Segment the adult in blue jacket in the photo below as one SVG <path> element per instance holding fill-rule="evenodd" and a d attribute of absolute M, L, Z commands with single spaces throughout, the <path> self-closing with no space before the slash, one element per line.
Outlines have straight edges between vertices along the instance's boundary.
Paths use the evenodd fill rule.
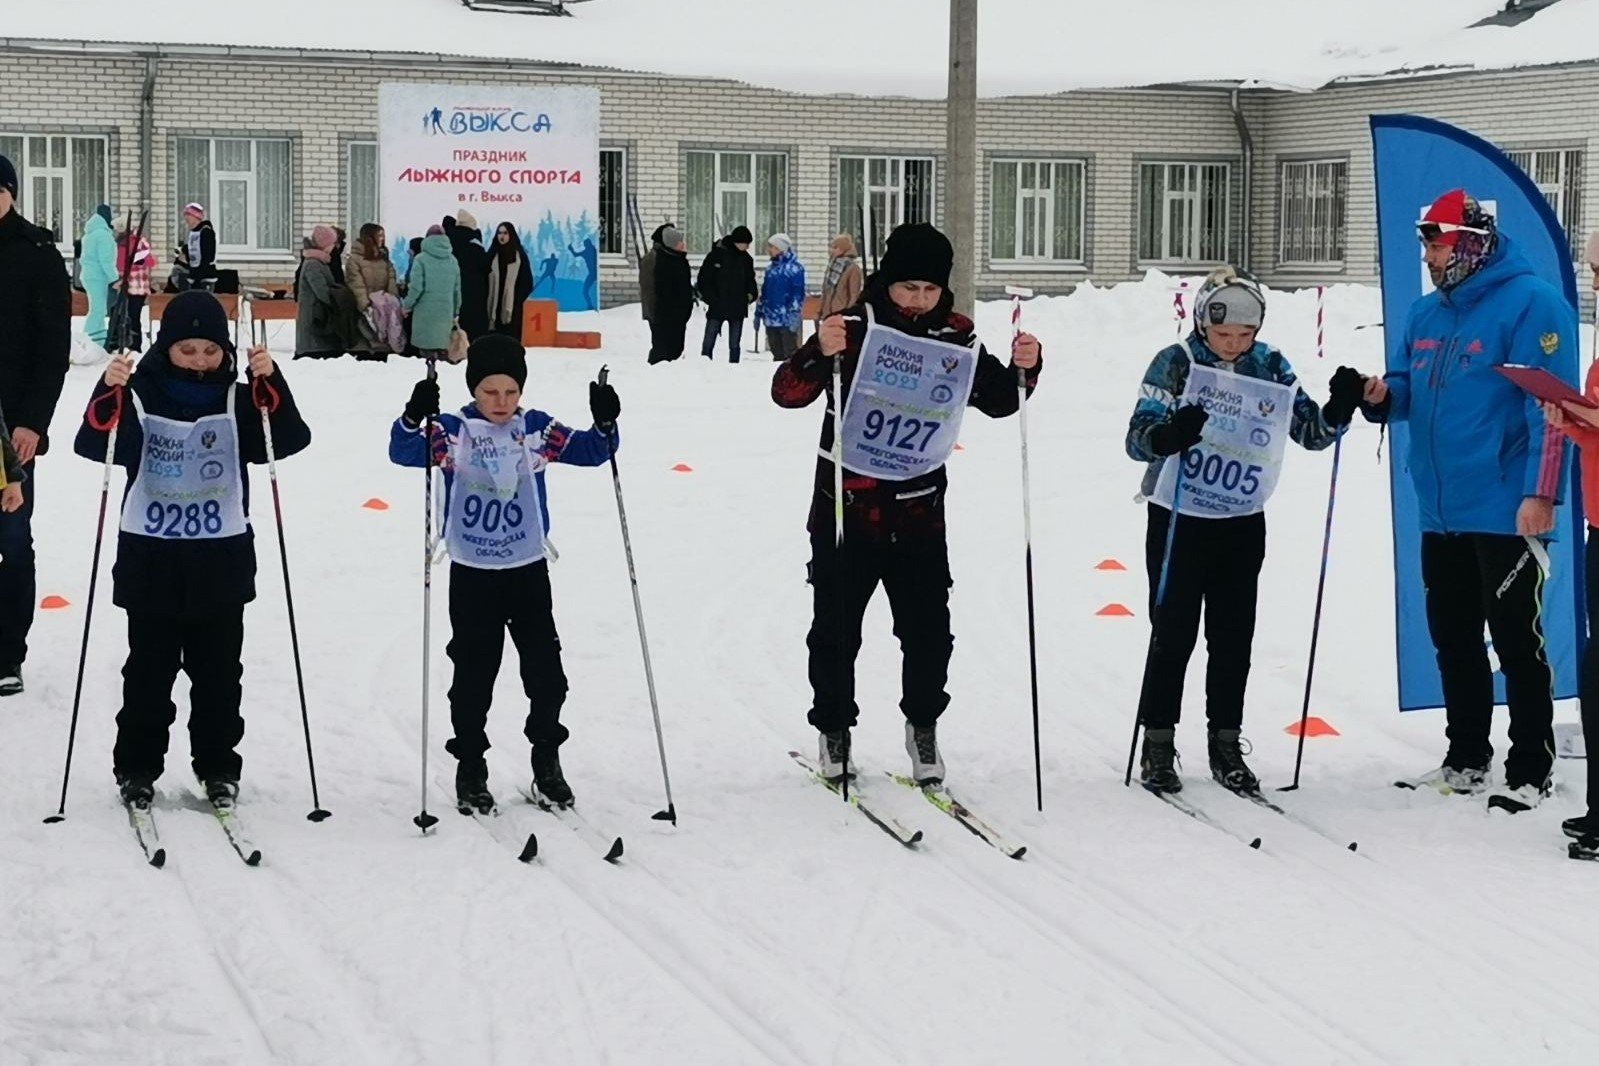
<path fill-rule="evenodd" d="M 113 287 L 118 277 L 116 243 L 111 226 L 111 207 L 102 203 L 86 222 L 82 238 L 81 253 L 81 278 L 88 305 L 85 328 L 87 336 L 96 344 L 103 346 L 107 337 L 109 308 Z"/>
<path fill-rule="evenodd" d="M 1532 364 L 1577 386 L 1576 316 L 1557 289 L 1535 275 L 1527 260 L 1476 200 L 1458 188 L 1439 197 L 1417 225 L 1435 290 L 1413 305 L 1402 339 L 1406 368 L 1367 383 L 1368 417 L 1410 421 L 1411 451 L 1405 458 L 1417 491 L 1422 531 L 1421 559 L 1429 630 L 1437 655 L 1446 707 L 1448 748 L 1441 766 L 1416 782 L 1447 792 L 1474 793 L 1489 787 L 1494 678 L 1483 636 L 1485 622 L 1506 681 L 1511 723 L 1505 778 L 1489 804 L 1513 811 L 1535 807 L 1548 792 L 1553 758 L 1552 679 L 1542 634 L 1543 540 L 1553 535 L 1568 449 L 1562 434 L 1547 429 L 1537 403 L 1493 369 L 1504 364 Z"/>
<path fill-rule="evenodd" d="M 770 238 L 768 248 L 770 260 L 761 289 L 756 315 L 758 325 L 764 323 L 772 355 L 775 361 L 783 361 L 791 357 L 799 348 L 806 284 L 805 271 L 787 234 L 777 233 Z"/>

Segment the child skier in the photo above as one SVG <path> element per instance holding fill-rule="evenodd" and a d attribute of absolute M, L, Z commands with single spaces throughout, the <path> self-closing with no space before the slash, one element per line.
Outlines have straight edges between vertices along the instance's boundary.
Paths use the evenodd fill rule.
<path fill-rule="evenodd" d="M 1183 786 L 1176 769 L 1175 728 L 1179 720 L 1186 666 L 1196 643 L 1203 604 L 1208 655 L 1206 696 L 1209 731 L 1208 752 L 1213 777 L 1230 791 L 1258 792 L 1259 781 L 1243 760 L 1240 733 L 1256 613 L 1257 584 L 1265 553 L 1264 505 L 1275 487 L 1287 436 L 1310 451 L 1329 447 L 1361 403 L 1364 380 L 1354 369 L 1342 368 L 1333 376 L 1331 397 L 1323 410 L 1304 393 L 1283 354 L 1256 339 L 1265 311 L 1263 292 L 1254 281 L 1225 266 L 1210 274 L 1196 296 L 1191 336 L 1159 352 L 1146 371 L 1125 440 L 1128 456 L 1147 465 L 1140 492 L 1149 500 L 1146 551 L 1153 633 L 1139 700 L 1139 719 L 1145 729 L 1140 781 L 1153 792 L 1177 792 Z M 1180 513 L 1167 560 L 1168 533 L 1174 503 Z M 1164 597 L 1156 608 L 1164 575 Z"/>
<path fill-rule="evenodd" d="M 180 668 L 190 679 L 189 733 L 192 768 L 212 805 L 225 810 L 237 799 L 242 762 L 236 750 L 245 728 L 240 709 L 244 605 L 254 599 L 255 556 L 245 466 L 268 461 L 260 407 L 268 411 L 276 457 L 292 456 L 309 446 L 311 436 L 281 373 L 264 346 L 248 351 L 249 385 L 237 382 L 236 352 L 222 305 L 208 292 L 197 290 L 178 295 L 166 308 L 156 341 L 135 369 L 131 356 L 114 357 L 96 386 L 75 441 L 76 453 L 104 463 L 111 426 L 118 426 L 113 461 L 129 471 L 119 529 L 113 600 L 128 613 L 129 647 L 114 756 L 114 773 L 125 804 L 148 808 L 162 769 L 176 712 L 171 693 Z"/>
<path fill-rule="evenodd" d="M 515 338 L 492 333 L 471 343 L 466 362 L 466 382 L 474 401 L 456 414 L 439 414 L 440 389 L 435 377 L 421 380 L 391 430 L 390 459 L 398 465 L 421 468 L 433 464 L 445 472 L 443 539 L 451 556 L 449 606 L 452 635 L 446 651 L 455 668 L 449 695 L 454 736 L 445 746 L 457 759 L 456 794 L 461 810 L 493 811 L 496 802 L 488 787 L 486 723 L 507 629 L 520 657 L 523 686 L 530 705 L 523 732 L 530 743 L 535 790 L 553 805 L 570 806 L 575 799 L 561 769 L 558 748 L 569 736 L 559 717 L 568 690 L 553 613 L 545 540 L 550 524 L 543 470 L 552 462 L 594 467 L 606 463 L 619 442 L 616 427 L 621 404 L 612 386 L 590 383 L 590 408 L 595 428 L 576 432 L 543 412 L 519 407 L 527 372 L 524 351 Z"/>
<path fill-rule="evenodd" d="M 824 321 L 816 335 L 778 367 L 771 396 L 780 407 L 801 408 L 828 393 L 809 520 L 814 615 L 807 641 L 814 701 L 808 719 L 819 732 L 822 775 L 836 782 L 851 773 L 848 732 L 858 721 L 853 672 L 864 612 L 879 583 L 886 589 L 904 659 L 902 705 L 914 780 L 929 786 L 946 775 L 936 739 L 936 723 L 950 701 L 945 686 L 953 642 L 947 598 L 951 584 L 944 520 L 945 462 L 954 449 L 964 407 L 973 406 L 992 417 L 1005 417 L 1019 410 L 1017 367 L 1025 370 L 1028 395 L 1037 383 L 1041 362 L 1039 341 L 1028 333 L 1019 335 L 1008 367 L 982 348 L 970 320 L 954 312 L 949 282 L 954 252 L 946 237 L 929 224 L 902 224 L 891 234 L 881 265 L 855 306 Z M 837 358 L 848 389 L 843 403 L 844 537 L 841 552 L 835 540 L 831 361 Z"/>

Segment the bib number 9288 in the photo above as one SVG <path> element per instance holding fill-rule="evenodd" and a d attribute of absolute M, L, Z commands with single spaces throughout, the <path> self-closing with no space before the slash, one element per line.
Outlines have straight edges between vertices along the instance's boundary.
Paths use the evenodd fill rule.
<path fill-rule="evenodd" d="M 158 501 L 151 502 L 147 508 L 144 530 L 146 534 L 168 538 L 197 538 L 204 534 L 214 536 L 220 533 L 223 527 L 219 500 L 207 500 L 204 504 L 192 503 L 185 506 L 174 503 L 164 504 Z"/>
<path fill-rule="evenodd" d="M 940 422 L 896 415 L 887 418 L 882 410 L 874 409 L 866 413 L 863 438 L 868 441 L 876 441 L 884 437 L 886 445 L 900 450 L 924 452 L 940 426 Z"/>
<path fill-rule="evenodd" d="M 1260 489 L 1259 475 L 1264 471 L 1261 466 L 1254 464 L 1246 465 L 1237 460 L 1224 460 L 1218 453 L 1207 454 L 1196 449 L 1189 449 L 1182 459 L 1182 471 L 1185 479 L 1211 487 L 1219 486 L 1226 492 L 1241 492 L 1247 496 L 1254 496 Z"/>

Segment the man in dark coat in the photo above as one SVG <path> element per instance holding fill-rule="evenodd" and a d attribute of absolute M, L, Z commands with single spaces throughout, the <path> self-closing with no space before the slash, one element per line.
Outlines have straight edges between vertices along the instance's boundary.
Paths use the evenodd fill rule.
<path fill-rule="evenodd" d="M 35 600 L 34 552 L 31 531 L 37 473 L 34 457 L 48 451 L 47 432 L 70 364 L 70 296 L 67 269 L 50 233 L 29 223 L 14 209 L 19 177 L 11 161 L 0 155 L 0 409 L 19 458 L 27 467 L 24 505 L 13 513 L 0 514 L 0 696 L 22 692 L 21 665 L 25 659 Z"/>
<path fill-rule="evenodd" d="M 686 328 L 692 313 L 694 295 L 683 233 L 670 226 L 663 226 L 654 237 L 651 286 L 653 294 L 651 326 L 651 348 L 648 360 L 651 364 L 679 359 L 683 353 Z"/>
<path fill-rule="evenodd" d="M 487 296 L 489 261 L 477 220 L 468 211 L 460 210 L 453 220 L 445 218 L 444 228 L 460 271 L 462 296 L 459 320 L 461 329 L 473 340 L 490 332 Z"/>
<path fill-rule="evenodd" d="M 639 286 L 641 310 L 641 316 L 645 322 L 652 322 L 656 303 L 655 278 L 657 254 L 662 245 L 662 234 L 673 227 L 672 223 L 668 222 L 658 227 L 651 235 L 649 247 L 640 260 L 639 265 Z"/>
<path fill-rule="evenodd" d="M 751 304 L 757 299 L 758 292 L 753 260 L 748 250 L 754 238 L 747 227 L 740 225 L 715 245 L 702 264 L 695 288 L 707 306 L 707 321 L 702 348 L 702 355 L 711 359 L 724 322 L 728 325 L 730 362 L 739 363 L 742 328 Z"/>

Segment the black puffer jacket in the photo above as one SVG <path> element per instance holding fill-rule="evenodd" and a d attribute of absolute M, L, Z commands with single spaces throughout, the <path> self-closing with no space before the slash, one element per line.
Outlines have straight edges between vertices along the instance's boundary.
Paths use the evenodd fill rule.
<path fill-rule="evenodd" d="M 750 243 L 751 237 L 748 230 L 740 227 L 715 245 L 702 264 L 695 287 L 707 307 L 707 315 L 722 320 L 741 320 L 747 317 L 750 306 L 758 295 L 754 262 L 749 253 L 738 248 L 739 243 Z"/>
<path fill-rule="evenodd" d="M 0 219 L 0 412 L 9 428 L 28 428 L 40 434 L 39 454 L 48 449 L 48 429 L 68 371 L 71 346 L 71 295 L 66 267 L 50 233 L 29 223 L 14 208 Z"/>
<path fill-rule="evenodd" d="M 487 308 L 489 256 L 481 241 L 481 231 L 476 228 L 453 225 L 448 235 L 454 257 L 460 269 L 461 285 L 461 305 L 458 318 L 462 330 L 473 340 L 490 331 L 489 313 Z"/>
<path fill-rule="evenodd" d="M 231 611 L 255 599 L 256 562 L 252 529 L 238 536 L 185 542 L 119 531 L 117 560 L 113 571 L 115 603 L 128 611 L 174 617 L 203 618 Z M 230 354 L 221 370 L 200 377 L 173 369 L 165 349 L 154 348 L 141 360 L 129 386 L 149 414 L 187 422 L 233 408 L 237 424 L 244 509 L 249 515 L 249 482 L 247 464 L 266 464 L 265 437 L 258 408 L 253 405 L 250 386 L 237 381 Z M 292 456 L 309 446 L 311 435 L 278 368 L 267 382 L 280 399 L 271 420 L 276 459 Z M 83 457 L 104 463 L 108 438 L 107 427 L 117 396 L 101 379 L 97 383 L 75 442 L 75 451 Z M 128 487 L 138 478 L 145 437 L 130 396 L 124 396 L 114 460 L 128 471 Z"/>

